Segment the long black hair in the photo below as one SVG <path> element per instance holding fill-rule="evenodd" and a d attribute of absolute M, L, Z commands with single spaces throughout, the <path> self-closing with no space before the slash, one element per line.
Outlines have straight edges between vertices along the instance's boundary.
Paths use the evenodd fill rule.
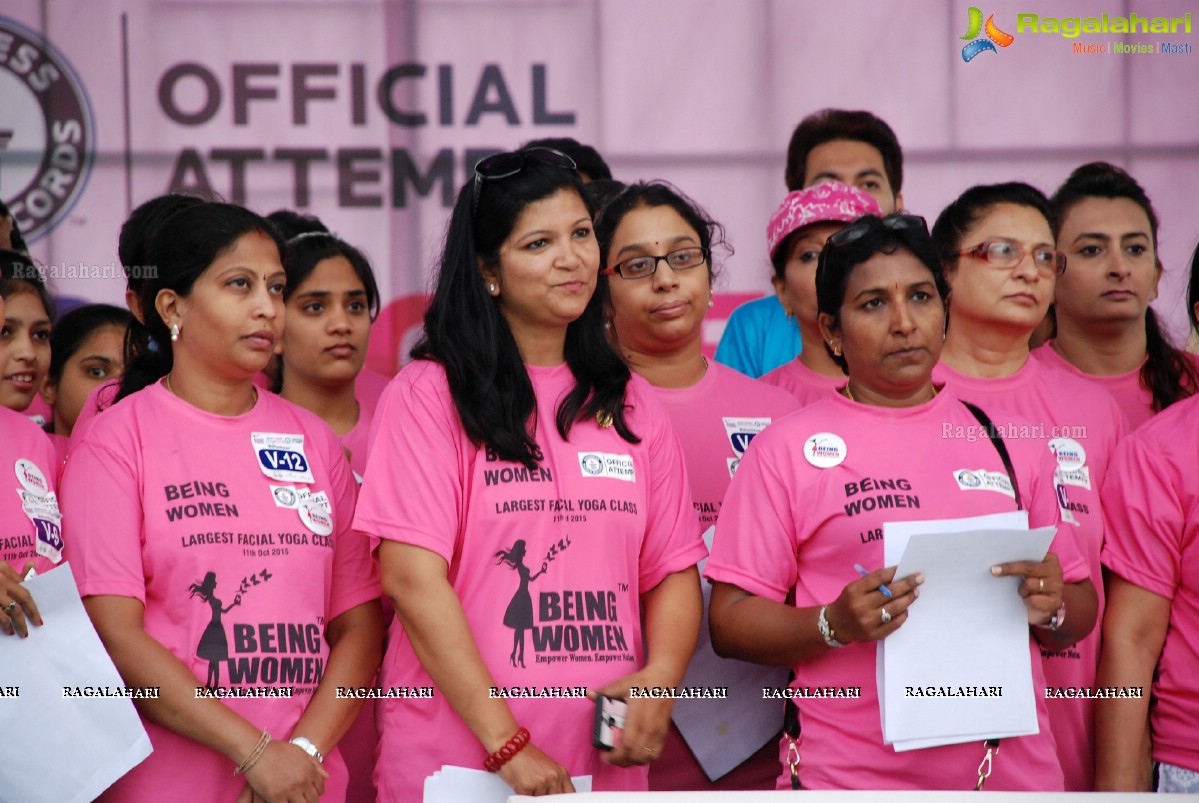
<path fill-rule="evenodd" d="M 528 158 L 520 171 L 508 177 L 478 181 L 477 211 L 471 215 L 476 183 L 470 180 L 460 190 L 449 223 L 432 298 L 424 319 L 424 334 L 411 353 L 413 358 L 436 361 L 443 366 L 458 416 L 466 433 L 475 444 L 485 444 L 502 459 L 534 468 L 542 456 L 534 438 L 536 400 L 533 387 L 514 338 L 496 300 L 487 293 L 480 263 L 494 265 L 499 263 L 499 249 L 528 205 L 564 189 L 582 195 L 577 172 Z M 564 357 L 575 379 L 575 387 L 558 403 L 556 429 L 566 439 L 574 422 L 594 417 L 610 422 L 626 442 L 640 442 L 625 420 L 625 395 L 631 372 L 604 337 L 602 300 L 596 292 L 580 317 L 567 326 Z"/>
<path fill-rule="evenodd" d="M 1127 199 L 1139 206 L 1147 216 L 1158 270 L 1163 267 L 1157 258 L 1159 220 L 1150 200 L 1141 185 L 1123 169 L 1106 162 L 1091 162 L 1076 168 L 1051 197 L 1058 224 L 1054 231 L 1057 236 L 1069 210 L 1078 203 L 1088 198 Z M 1154 310 L 1146 308 L 1145 325 L 1147 359 L 1140 371 L 1140 383 L 1152 394 L 1152 409 L 1158 413 L 1176 402 L 1195 394 L 1199 387 L 1199 373 L 1187 355 L 1172 344 L 1162 328 Z"/>
<path fill-rule="evenodd" d="M 168 327 L 158 313 L 155 302 L 160 290 L 169 289 L 182 296 L 188 296 L 197 280 L 217 258 L 233 247 L 239 238 L 252 232 L 258 232 L 273 239 L 281 255 L 285 247 L 274 226 L 264 218 L 242 207 L 231 204 L 205 202 L 184 208 L 162 221 L 144 254 L 152 269 L 137 292 L 144 316 L 144 324 L 135 320 L 130 326 L 125 345 L 125 371 L 114 403 L 168 375 L 173 365 L 173 354 Z"/>

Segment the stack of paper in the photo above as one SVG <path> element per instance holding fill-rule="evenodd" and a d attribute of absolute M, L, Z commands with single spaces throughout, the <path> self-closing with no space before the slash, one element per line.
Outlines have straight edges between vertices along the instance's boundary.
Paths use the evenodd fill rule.
<path fill-rule="evenodd" d="M 0 635 L 0 661 L 4 689 L 16 691 L 0 702 L 11 748 L 0 764 L 0 799 L 30 803 L 87 803 L 149 755 L 152 747 L 131 700 L 123 696 L 91 696 L 97 689 L 124 690 L 124 684 L 84 610 L 70 565 L 66 563 L 23 583 L 35 600 L 45 625 L 31 628 L 28 639 Z"/>
<path fill-rule="evenodd" d="M 878 645 L 878 685 L 884 740 L 898 751 L 1038 733 L 1026 608 L 1018 592 L 1021 577 L 995 578 L 989 571 L 994 564 L 1044 559 L 1056 528 L 1028 529 L 1026 512 L 965 519 L 885 524 L 884 529 L 885 565 L 898 565 L 897 579 L 922 571 L 926 579 L 904 625 Z"/>
<path fill-rule="evenodd" d="M 485 771 L 446 765 L 425 780 L 423 803 L 461 803 L 466 800 L 475 803 L 505 803 L 515 792 L 498 775 Z M 591 775 L 571 778 L 577 792 L 590 792 L 592 783 Z"/>

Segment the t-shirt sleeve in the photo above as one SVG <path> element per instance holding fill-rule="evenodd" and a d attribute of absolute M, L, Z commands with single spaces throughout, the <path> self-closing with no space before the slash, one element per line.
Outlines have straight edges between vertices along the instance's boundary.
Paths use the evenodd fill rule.
<path fill-rule="evenodd" d="M 797 581 L 798 538 L 792 511 L 793 491 L 780 472 L 776 459 L 786 453 L 759 443 L 771 435 L 769 429 L 752 441 L 741 461 L 726 493 L 716 526 L 712 550 L 704 574 L 710 581 L 731 584 L 752 594 L 777 601 L 784 601 Z"/>
<path fill-rule="evenodd" d="M 434 552 L 450 563 L 460 528 L 464 494 L 461 444 L 463 435 L 443 377 L 430 363 L 413 363 L 384 392 L 374 418 L 371 449 L 353 523 L 354 529 L 368 536 L 373 551 L 383 539 L 419 546 Z"/>
<path fill-rule="evenodd" d="M 757 330 L 759 322 L 748 302 L 735 309 L 729 318 L 714 356 L 717 361 L 751 377 L 757 377 L 764 373 L 761 369 L 760 346 L 754 347 L 755 339 L 760 341 Z"/>
<path fill-rule="evenodd" d="M 70 561 L 82 597 L 106 595 L 132 597 L 145 604 L 146 581 L 143 560 L 144 521 L 140 466 L 134 457 L 133 443 L 128 451 L 111 447 L 97 440 L 94 434 L 75 447 L 65 467 L 60 485 L 66 560 Z"/>
<path fill-rule="evenodd" d="M 1148 448 L 1143 436 L 1135 434 L 1125 440 L 1118 448 L 1105 480 L 1102 495 L 1107 536 L 1101 554 L 1102 564 L 1126 580 L 1164 598 L 1172 600 L 1181 583 L 1182 571 L 1182 545 L 1186 524 L 1183 502 L 1171 464 L 1160 453 Z"/>
<path fill-rule="evenodd" d="M 341 448 L 336 439 L 329 432 L 331 465 L 330 480 L 335 524 L 333 565 L 330 598 L 327 615 L 329 620 L 360 604 L 380 597 L 382 593 L 377 564 L 372 554 L 370 540 L 352 528 L 357 491 L 357 483 Z"/>
<path fill-rule="evenodd" d="M 666 576 L 695 565 L 708 554 L 701 537 L 686 471 L 683 451 L 664 410 L 658 409 L 653 423 L 648 452 L 650 464 L 650 486 L 646 497 L 649 505 L 646 529 L 639 558 L 639 589 L 644 593 L 658 585 Z"/>

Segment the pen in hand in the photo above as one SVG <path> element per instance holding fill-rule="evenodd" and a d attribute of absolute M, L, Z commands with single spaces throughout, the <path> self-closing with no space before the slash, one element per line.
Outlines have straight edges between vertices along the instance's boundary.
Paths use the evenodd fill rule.
<path fill-rule="evenodd" d="M 878 585 L 877 590 L 889 599 L 893 597 L 891 590 L 885 585 Z M 865 576 L 870 573 L 861 565 L 855 563 L 854 568 L 860 575 Z"/>

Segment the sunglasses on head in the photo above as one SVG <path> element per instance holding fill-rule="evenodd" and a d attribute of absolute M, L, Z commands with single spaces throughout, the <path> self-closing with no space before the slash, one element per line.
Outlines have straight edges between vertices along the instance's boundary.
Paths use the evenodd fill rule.
<path fill-rule="evenodd" d="M 828 244 L 838 247 L 846 245 L 859 239 L 873 229 L 883 228 L 896 232 L 919 231 L 928 234 L 927 223 L 923 217 L 914 215 L 893 214 L 886 217 L 852 223 L 834 234 L 828 240 Z"/>
<path fill-rule="evenodd" d="M 472 221 L 476 215 L 481 187 L 484 181 L 507 178 L 523 171 L 530 161 L 571 170 L 577 172 L 577 165 L 571 157 L 555 149 L 544 147 L 533 147 L 522 150 L 494 154 L 479 161 L 475 167 L 471 209 Z"/>

